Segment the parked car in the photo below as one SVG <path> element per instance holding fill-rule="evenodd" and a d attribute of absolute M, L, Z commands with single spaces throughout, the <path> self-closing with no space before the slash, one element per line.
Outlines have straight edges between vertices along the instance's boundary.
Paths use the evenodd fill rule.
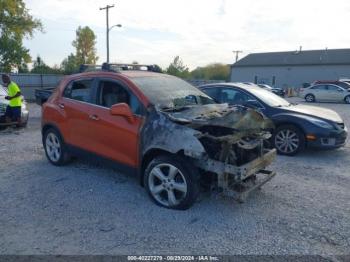
<path fill-rule="evenodd" d="M 66 77 L 42 107 L 42 140 L 47 158 L 53 165 L 63 165 L 73 156 L 83 155 L 99 159 L 105 163 L 111 163 L 124 172 L 136 173 L 152 199 L 159 205 L 169 208 L 186 209 L 193 204 L 199 192 L 200 181 L 208 181 L 228 194 L 235 194 L 241 202 L 249 192 L 260 187 L 274 176 L 275 172 L 264 170 L 275 158 L 276 150 L 264 148 L 264 141 L 271 136 L 272 123 L 257 111 L 240 106 L 234 107 L 217 103 L 203 92 L 181 79 L 167 75 L 148 71 L 124 70 L 122 66 L 104 65 L 104 70 L 87 72 Z"/>
<path fill-rule="evenodd" d="M 319 107 L 289 103 L 288 101 L 276 95 L 258 87 L 254 87 L 239 83 L 228 83 L 224 84 L 213 84 L 200 86 L 200 89 L 219 103 L 227 103 L 231 105 L 242 105 L 257 109 L 273 121 L 276 127 L 271 140 L 272 143 L 280 154 L 292 156 L 298 153 L 306 147 L 333 149 L 344 146 L 347 136 L 347 130 L 342 119 L 335 111 Z"/>
<path fill-rule="evenodd" d="M 299 96 L 300 97 L 305 99 L 305 101 L 310 102 L 320 101 L 331 102 L 341 102 L 345 103 L 350 104 L 350 89 L 345 89 L 339 86 L 332 84 L 317 84 L 305 89 L 300 89 Z"/>
<path fill-rule="evenodd" d="M 283 97 L 285 97 L 285 92 L 284 90 L 279 88 L 275 88 L 265 84 L 258 84 L 258 86 L 277 95 Z"/>
<path fill-rule="evenodd" d="M 350 88 L 350 84 L 345 81 L 342 81 L 338 80 L 340 81 L 324 80 L 318 80 L 320 81 L 316 81 L 311 85 L 324 84 L 331 84 L 341 87 L 345 89 L 349 89 Z"/>
<path fill-rule="evenodd" d="M 37 89 L 36 88 L 34 92 L 36 100 L 35 98 L 35 100 L 38 105 L 41 105 L 46 102 L 51 95 L 54 91 L 55 88 L 50 87 L 52 88 Z"/>
<path fill-rule="evenodd" d="M 14 125 L 14 123 L 6 123 L 5 119 L 5 115 L 6 109 L 9 103 L 9 101 L 5 99 L 5 95 L 6 97 L 8 94 L 6 89 L 1 85 L 0 86 L 0 129 L 12 125 Z M 21 117 L 21 123 L 16 126 L 21 127 L 25 127 L 27 124 L 29 116 L 29 111 L 28 113 L 27 105 L 25 101 L 24 100 L 22 104 Z"/>

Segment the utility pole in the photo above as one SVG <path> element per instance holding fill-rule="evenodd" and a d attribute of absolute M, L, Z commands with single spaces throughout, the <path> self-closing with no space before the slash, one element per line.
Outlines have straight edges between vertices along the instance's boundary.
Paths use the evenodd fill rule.
<path fill-rule="evenodd" d="M 109 25 L 109 9 L 114 7 L 114 5 L 108 5 L 105 7 L 99 9 L 102 10 L 106 10 L 106 35 L 107 41 L 106 39 L 107 44 L 106 42 L 107 48 L 107 63 L 109 63 L 109 30 L 110 32 Z"/>
<path fill-rule="evenodd" d="M 235 61 L 236 63 L 238 61 L 238 57 L 239 53 L 243 53 L 243 51 L 235 50 L 232 52 L 236 54 Z"/>

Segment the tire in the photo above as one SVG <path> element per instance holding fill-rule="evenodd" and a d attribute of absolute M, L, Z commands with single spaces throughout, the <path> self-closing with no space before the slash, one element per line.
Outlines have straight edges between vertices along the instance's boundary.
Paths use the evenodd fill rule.
<path fill-rule="evenodd" d="M 44 134 L 43 139 L 43 144 L 46 156 L 50 163 L 57 166 L 60 166 L 64 165 L 68 163 L 70 159 L 70 157 L 66 149 L 66 147 L 60 134 L 57 130 L 53 128 L 49 128 Z"/>
<path fill-rule="evenodd" d="M 144 183 L 146 190 L 153 201 L 158 205 L 167 208 L 172 209 L 185 210 L 192 206 L 199 194 L 199 174 L 197 169 L 189 164 L 187 160 L 181 157 L 172 155 L 160 155 L 152 160 L 148 165 L 145 171 L 144 179 Z"/>
<path fill-rule="evenodd" d="M 305 97 L 305 101 L 308 102 L 315 102 L 315 96 L 312 94 L 307 94 Z"/>
<path fill-rule="evenodd" d="M 20 124 L 16 125 L 16 127 L 21 128 L 26 128 L 28 124 L 28 118 L 26 118 L 25 121 L 21 122 Z"/>
<path fill-rule="evenodd" d="M 294 156 L 305 148 L 305 137 L 303 132 L 297 127 L 293 125 L 282 125 L 277 128 L 273 136 L 273 144 L 276 149 L 278 154 L 290 156 Z"/>
<path fill-rule="evenodd" d="M 345 97 L 344 100 L 346 104 L 350 104 L 350 95 L 349 95 Z"/>

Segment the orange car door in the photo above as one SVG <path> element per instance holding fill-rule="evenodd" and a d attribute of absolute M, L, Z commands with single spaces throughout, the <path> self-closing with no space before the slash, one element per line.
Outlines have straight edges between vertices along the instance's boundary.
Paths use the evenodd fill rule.
<path fill-rule="evenodd" d="M 91 113 L 90 120 L 91 125 L 89 129 L 95 152 L 102 156 L 126 165 L 133 167 L 137 167 L 138 163 L 139 135 L 139 131 L 143 121 L 140 108 L 141 104 L 133 93 L 124 86 L 117 82 L 112 80 L 100 80 L 96 92 L 96 105 Z M 118 104 L 119 103 L 127 103 L 134 114 L 132 121 L 123 116 L 118 116 L 110 114 L 110 107 L 114 104 Z"/>
<path fill-rule="evenodd" d="M 87 150 L 91 150 L 91 145 L 89 141 L 90 134 L 89 133 L 90 118 L 89 118 L 92 105 L 91 102 L 92 87 L 94 82 L 93 79 L 80 79 L 71 82 L 65 89 L 62 96 L 59 101 L 58 105 L 63 116 L 65 120 L 63 122 L 61 127 L 63 135 L 65 142 L 71 145 Z"/>

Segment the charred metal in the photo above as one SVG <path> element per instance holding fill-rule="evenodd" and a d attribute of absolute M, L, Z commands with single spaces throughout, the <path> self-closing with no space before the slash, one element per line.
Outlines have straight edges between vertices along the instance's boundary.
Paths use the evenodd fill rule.
<path fill-rule="evenodd" d="M 274 128 L 272 122 L 257 111 L 240 106 L 229 106 L 225 104 L 210 104 L 201 106 L 186 106 L 163 110 L 154 107 L 150 112 L 142 131 L 142 142 L 141 146 L 143 157 L 150 150 L 157 149 L 175 154 L 181 152 L 192 160 L 195 165 L 200 169 L 215 175 L 215 179 L 212 185 L 221 191 L 226 195 L 235 196 L 238 200 L 243 201 L 247 194 L 253 190 L 260 187 L 274 176 L 274 172 L 264 170 L 272 162 L 276 155 L 275 149 L 266 149 L 266 143 L 271 136 L 271 132 Z M 264 178 L 259 181 L 258 175 Z"/>

